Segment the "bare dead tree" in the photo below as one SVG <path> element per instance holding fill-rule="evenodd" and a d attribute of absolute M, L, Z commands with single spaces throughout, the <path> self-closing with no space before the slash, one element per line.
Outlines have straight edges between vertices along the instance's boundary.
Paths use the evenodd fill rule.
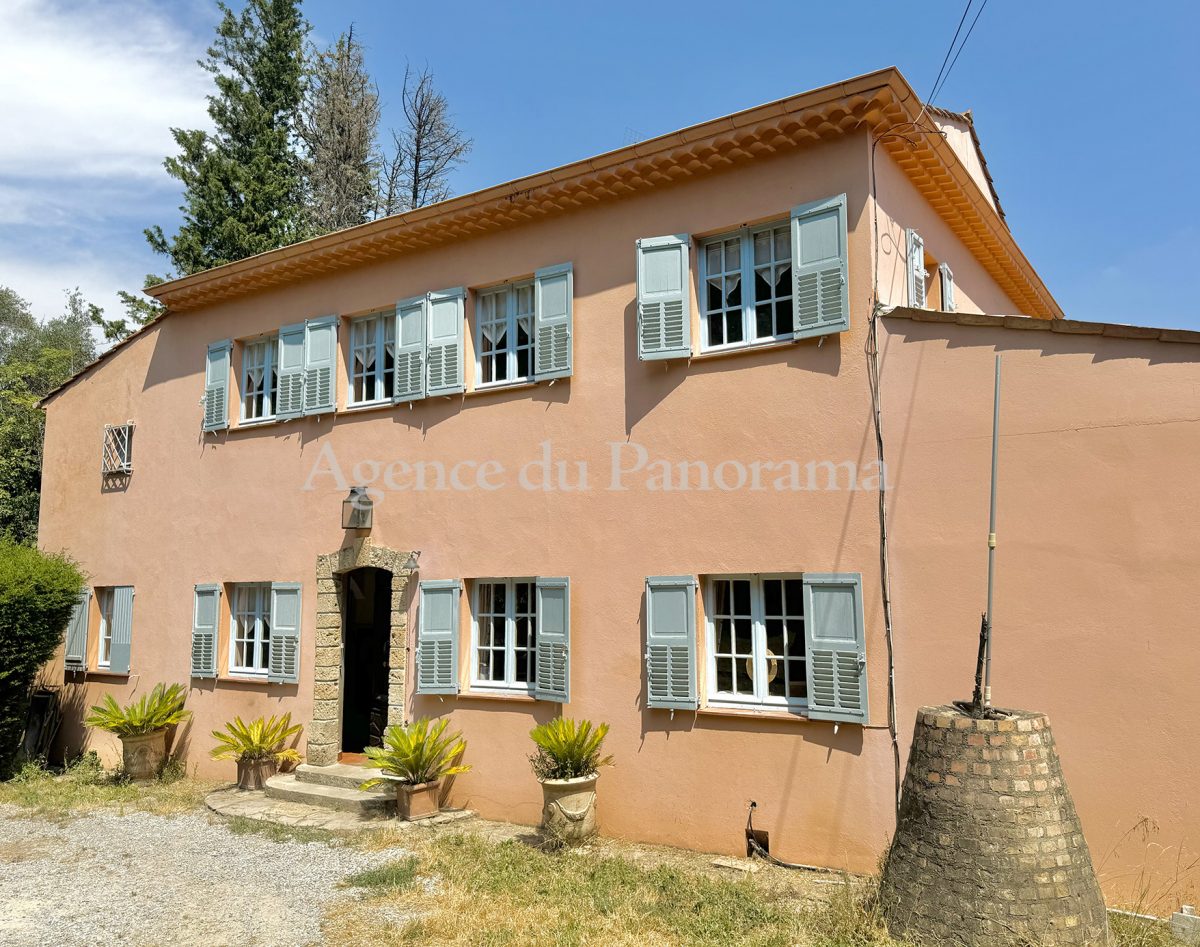
<path fill-rule="evenodd" d="M 452 122 L 447 101 L 434 85 L 432 76 L 427 67 L 415 74 L 407 67 L 402 91 L 403 129 L 392 131 L 393 147 L 391 155 L 382 161 L 377 186 L 379 215 L 383 216 L 420 207 L 446 199 L 451 193 L 448 178 L 451 171 L 464 161 L 473 144 Z"/>

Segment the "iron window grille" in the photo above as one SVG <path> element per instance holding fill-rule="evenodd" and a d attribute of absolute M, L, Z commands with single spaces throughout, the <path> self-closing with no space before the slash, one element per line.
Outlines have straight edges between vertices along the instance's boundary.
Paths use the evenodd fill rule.
<path fill-rule="evenodd" d="M 102 473 L 106 475 L 121 474 L 132 474 L 132 442 L 134 426 L 131 421 L 121 425 L 105 425 L 102 455 Z"/>

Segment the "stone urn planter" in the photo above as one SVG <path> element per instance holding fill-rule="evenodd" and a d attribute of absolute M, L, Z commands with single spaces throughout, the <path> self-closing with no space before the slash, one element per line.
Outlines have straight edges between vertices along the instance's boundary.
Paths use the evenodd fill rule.
<path fill-rule="evenodd" d="M 237 760 L 237 787 L 241 790 L 260 790 L 264 788 L 267 780 L 276 774 L 279 768 L 278 760 L 273 756 L 261 758 L 242 760 Z"/>
<path fill-rule="evenodd" d="M 435 780 L 419 784 L 396 781 L 397 818 L 404 821 L 418 821 L 436 816 L 440 813 L 440 797 L 441 780 Z"/>
<path fill-rule="evenodd" d="M 569 843 L 577 843 L 585 841 L 597 833 L 596 800 L 596 785 L 600 774 L 594 773 L 588 776 L 565 779 L 541 779 L 544 803 L 540 828 L 553 839 Z"/>
<path fill-rule="evenodd" d="M 146 734 L 131 736 L 121 736 L 123 771 L 134 781 L 143 782 L 155 779 L 162 767 L 165 756 L 166 729 L 161 729 Z"/>

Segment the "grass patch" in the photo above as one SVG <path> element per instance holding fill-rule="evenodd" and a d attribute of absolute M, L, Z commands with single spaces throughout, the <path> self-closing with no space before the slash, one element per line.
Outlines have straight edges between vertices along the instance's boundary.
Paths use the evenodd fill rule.
<path fill-rule="evenodd" d="M 548 853 L 511 840 L 498 845 L 469 835 L 440 836 L 417 844 L 418 857 L 363 873 L 350 882 L 377 889 L 395 915 L 411 919 L 396 926 L 382 926 L 365 912 L 377 909 L 380 899 L 371 898 L 371 909 L 359 903 L 338 905 L 325 926 L 333 941 L 350 945 L 520 945 L 534 943 L 548 947 L 587 947 L 591 945 L 747 945 L 769 947 L 803 944 L 815 947 L 869 947 L 892 944 L 863 900 L 870 894 L 851 884 L 838 891 L 839 904 L 810 911 L 780 875 L 770 872 L 771 880 L 750 876 L 723 878 L 672 866 L 643 867 L 626 858 L 571 851 Z M 432 886 L 411 884 L 417 875 L 437 880 Z M 388 891 L 392 871 L 401 883 Z"/>
<path fill-rule="evenodd" d="M 279 843 L 293 842 L 300 843 L 319 842 L 329 844 L 341 844 L 343 840 L 331 831 L 314 827 L 290 826 L 238 816 L 227 819 L 226 826 L 234 835 L 255 835 Z"/>
<path fill-rule="evenodd" d="M 215 784 L 186 777 L 179 766 L 168 765 L 159 779 L 146 783 L 132 783 L 119 771 L 105 771 L 95 753 L 88 753 L 61 772 L 53 772 L 38 764 L 28 763 L 10 780 L 0 783 L 0 804 L 11 804 L 49 818 L 59 818 L 104 808 L 128 809 L 167 815 L 193 810 L 201 804 L 205 795 L 213 790 Z"/>
<path fill-rule="evenodd" d="M 1109 914 L 1110 930 L 1114 947 L 1179 947 L 1180 942 L 1172 936 L 1168 923 L 1151 921 L 1125 915 Z"/>
<path fill-rule="evenodd" d="M 355 874 L 346 879 L 346 883 L 351 886 L 385 892 L 390 892 L 408 889 L 416 877 L 418 861 L 416 857 L 409 857 Z"/>

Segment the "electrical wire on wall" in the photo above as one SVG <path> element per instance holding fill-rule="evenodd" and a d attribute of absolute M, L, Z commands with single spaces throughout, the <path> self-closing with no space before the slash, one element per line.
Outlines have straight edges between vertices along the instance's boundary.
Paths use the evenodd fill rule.
<path fill-rule="evenodd" d="M 884 140 L 901 139 L 910 149 L 917 146 L 916 136 L 933 135 L 945 138 L 945 133 L 934 125 L 922 123 L 931 104 L 944 86 L 988 1 L 983 1 L 955 53 L 955 46 L 975 0 L 968 0 L 930 92 L 914 120 L 893 126 L 872 141 L 870 152 L 870 192 L 872 208 L 872 282 L 868 330 L 865 348 L 873 425 L 879 469 L 878 510 L 880 545 L 880 577 L 888 661 L 888 725 L 893 754 L 895 807 L 898 815 L 901 797 L 902 776 L 898 735 L 896 689 L 896 657 L 891 588 L 890 551 L 887 517 L 887 472 L 881 410 L 881 381 L 878 345 L 878 321 L 891 308 L 882 304 L 879 293 L 880 238 L 878 216 L 878 193 L 876 171 L 876 148 Z"/>

